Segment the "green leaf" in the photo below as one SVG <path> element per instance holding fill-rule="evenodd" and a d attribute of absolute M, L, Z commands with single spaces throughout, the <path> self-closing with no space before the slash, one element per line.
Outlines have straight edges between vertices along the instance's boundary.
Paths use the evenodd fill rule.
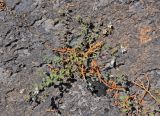
<path fill-rule="evenodd" d="M 60 63 L 62 60 L 62 58 L 58 56 L 54 56 L 53 58 L 53 62 L 56 64 Z"/>
<path fill-rule="evenodd" d="M 155 116 L 155 113 L 151 112 L 150 114 L 149 112 L 149 116 Z"/>
<path fill-rule="evenodd" d="M 130 110 L 126 109 L 122 109 L 122 112 L 128 112 Z"/>
<path fill-rule="evenodd" d="M 51 73 L 50 75 L 50 79 L 53 79 L 57 77 L 58 75 L 55 73 Z"/>
<path fill-rule="evenodd" d="M 128 96 L 126 95 L 121 95 L 119 98 L 122 100 L 126 99 Z"/>

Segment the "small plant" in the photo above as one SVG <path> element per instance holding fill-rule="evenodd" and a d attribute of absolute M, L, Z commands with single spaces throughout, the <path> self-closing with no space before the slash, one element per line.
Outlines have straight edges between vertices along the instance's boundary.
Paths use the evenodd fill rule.
<path fill-rule="evenodd" d="M 72 46 L 68 40 L 67 36 L 66 36 L 67 45 L 63 47 L 59 48 L 54 48 L 48 47 L 53 51 L 54 57 L 46 57 L 44 58 L 47 64 L 49 70 L 46 74 L 41 83 L 36 86 L 34 92 L 32 92 L 32 96 L 37 97 L 40 91 L 42 91 L 51 86 L 63 82 L 72 77 L 76 78 L 77 77 L 81 77 L 87 85 L 89 89 L 93 94 L 97 94 L 96 92 L 102 90 L 109 95 L 115 99 L 114 105 L 120 108 L 121 112 L 125 114 L 132 114 L 136 112 L 137 115 L 142 114 L 147 111 L 143 111 L 143 102 L 146 95 L 148 95 L 158 103 L 160 103 L 160 97 L 159 92 L 150 88 L 150 82 L 148 78 L 146 78 L 147 84 L 140 80 L 136 81 L 130 81 L 126 75 L 120 71 L 116 75 L 112 75 L 110 71 L 112 68 L 116 68 L 116 61 L 119 56 L 118 54 L 121 53 L 123 54 L 126 53 L 126 49 L 121 45 L 119 44 L 114 47 L 109 46 L 106 42 L 105 37 L 113 33 L 113 29 L 114 29 L 112 25 L 108 25 L 108 27 L 104 29 L 98 29 L 90 22 L 85 21 L 82 17 L 78 16 L 75 18 L 80 25 L 81 29 L 80 36 L 84 38 L 79 42 L 77 44 Z M 109 65 L 100 65 L 104 63 L 103 62 L 100 56 L 103 51 L 107 52 L 110 57 L 110 61 Z M 142 97 L 136 92 L 133 93 L 131 87 L 136 86 L 143 91 Z M 98 84 L 103 87 L 99 89 L 97 86 Z M 151 115 L 155 114 L 150 112 Z M 159 110 L 156 111 L 159 112 Z"/>
<path fill-rule="evenodd" d="M 104 41 L 96 40 L 100 36 L 97 34 L 93 33 L 93 31 L 91 27 L 92 24 L 90 22 L 86 22 L 79 16 L 77 16 L 76 19 L 80 24 L 81 26 L 81 35 L 85 35 L 84 37 L 84 41 L 83 41 L 78 44 L 73 48 L 74 47 L 52 49 L 53 52 L 56 53 L 54 57 L 49 57 L 45 56 L 44 58 L 45 62 L 49 65 L 47 65 L 50 70 L 50 71 L 44 79 L 43 77 L 42 83 L 38 85 L 38 91 L 43 91 L 45 88 L 50 86 L 59 81 L 63 80 L 63 79 L 71 77 L 73 75 L 78 75 L 82 77 L 84 80 L 86 77 L 87 76 L 92 76 L 91 71 L 91 70 L 95 69 L 93 70 L 97 72 L 93 72 L 97 74 L 94 75 L 97 76 L 100 80 L 100 70 L 99 68 L 93 69 L 95 68 L 93 62 L 93 61 L 97 62 L 92 58 L 98 58 L 98 52 L 100 51 L 104 44 Z M 98 67 L 98 66 L 99 65 L 95 66 Z"/>

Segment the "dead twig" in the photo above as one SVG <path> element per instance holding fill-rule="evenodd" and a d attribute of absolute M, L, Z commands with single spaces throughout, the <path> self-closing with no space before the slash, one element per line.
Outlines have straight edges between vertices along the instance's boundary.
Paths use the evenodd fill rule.
<path fill-rule="evenodd" d="M 150 82 L 147 76 L 147 81 L 148 83 L 146 88 L 143 82 L 142 84 L 141 80 L 140 83 L 134 82 L 135 81 L 131 82 L 134 84 L 145 91 L 145 92 L 142 97 L 141 99 L 141 103 L 142 102 L 144 98 L 147 93 L 157 102 L 160 103 L 156 98 L 154 95 L 151 95 L 153 94 L 149 91 L 150 87 Z"/>
<path fill-rule="evenodd" d="M 148 90 L 149 92 L 150 86 L 150 82 L 148 78 L 149 77 L 146 77 L 147 81 L 147 89 L 146 87 L 147 91 L 144 91 L 144 93 L 140 101 L 140 103 L 142 103 L 145 96 L 146 96 L 147 92 Z"/>
<path fill-rule="evenodd" d="M 115 82 L 111 80 L 107 81 L 102 79 L 102 81 L 105 85 L 109 87 L 109 89 L 107 91 L 109 92 L 114 90 L 118 91 L 123 90 L 125 90 L 125 87 L 120 86 L 115 83 Z"/>
<path fill-rule="evenodd" d="M 88 51 L 84 53 L 84 57 L 87 57 L 93 53 L 101 48 L 103 44 L 103 41 L 99 41 L 101 42 L 94 43 L 91 45 L 89 46 L 91 47 L 87 50 Z"/>
<path fill-rule="evenodd" d="M 75 51 L 75 49 L 69 48 L 59 48 L 57 49 L 53 49 L 51 50 L 63 53 L 70 53 Z"/>
<path fill-rule="evenodd" d="M 81 74 L 83 78 L 84 80 L 86 75 L 86 70 L 84 65 L 82 63 L 81 70 Z"/>
<path fill-rule="evenodd" d="M 96 60 L 92 60 L 91 65 L 91 70 L 93 74 L 96 74 L 100 82 L 101 82 L 102 78 L 101 80 L 102 76 L 100 72 L 100 70 L 98 64 Z"/>

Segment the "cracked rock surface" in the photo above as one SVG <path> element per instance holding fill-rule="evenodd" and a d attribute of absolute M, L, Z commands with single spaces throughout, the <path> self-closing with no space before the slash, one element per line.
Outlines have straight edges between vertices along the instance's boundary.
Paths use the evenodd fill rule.
<path fill-rule="evenodd" d="M 69 18 L 64 20 L 70 21 L 70 17 L 74 17 L 77 15 L 82 15 L 83 17 L 90 16 L 94 21 L 101 17 L 103 21 L 107 23 L 111 22 L 115 29 L 114 33 L 110 36 L 109 42 L 113 46 L 121 42 L 127 49 L 127 52 L 119 62 L 123 61 L 125 65 L 121 65 L 119 68 L 125 72 L 130 78 L 141 78 L 142 75 L 146 74 L 150 75 L 151 83 L 154 87 L 160 88 L 160 0 L 4 0 L 6 7 L 3 11 L 0 11 L 0 116 L 51 116 L 55 115 L 70 116 L 120 116 L 118 109 L 110 104 L 112 100 L 105 96 L 101 97 L 97 97 L 88 92 L 84 82 L 80 79 L 73 83 L 72 86 L 68 92 L 64 94 L 62 99 L 63 103 L 59 105 L 61 112 L 61 114 L 46 111 L 50 105 L 50 101 L 52 97 L 58 94 L 57 89 L 52 87 L 45 91 L 48 96 L 38 104 L 31 104 L 26 102 L 27 96 L 34 84 L 41 81 L 41 77 L 37 74 L 37 70 L 46 68 L 46 64 L 43 60 L 45 56 L 52 56 L 52 52 L 45 47 L 46 42 L 54 48 L 56 48 L 60 46 L 63 40 L 58 34 L 61 31 L 67 28 L 67 24 L 59 23 L 57 24 L 56 20 L 58 17 L 58 11 L 63 8 L 65 9 L 69 8 L 70 16 L 66 16 Z M 75 27 L 74 22 L 70 26 Z"/>

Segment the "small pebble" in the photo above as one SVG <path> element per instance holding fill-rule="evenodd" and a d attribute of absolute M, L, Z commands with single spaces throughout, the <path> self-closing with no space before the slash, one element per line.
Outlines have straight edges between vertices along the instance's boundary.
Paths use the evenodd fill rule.
<path fill-rule="evenodd" d="M 25 90 L 26 89 L 21 89 L 20 92 L 20 94 L 23 94 Z"/>

